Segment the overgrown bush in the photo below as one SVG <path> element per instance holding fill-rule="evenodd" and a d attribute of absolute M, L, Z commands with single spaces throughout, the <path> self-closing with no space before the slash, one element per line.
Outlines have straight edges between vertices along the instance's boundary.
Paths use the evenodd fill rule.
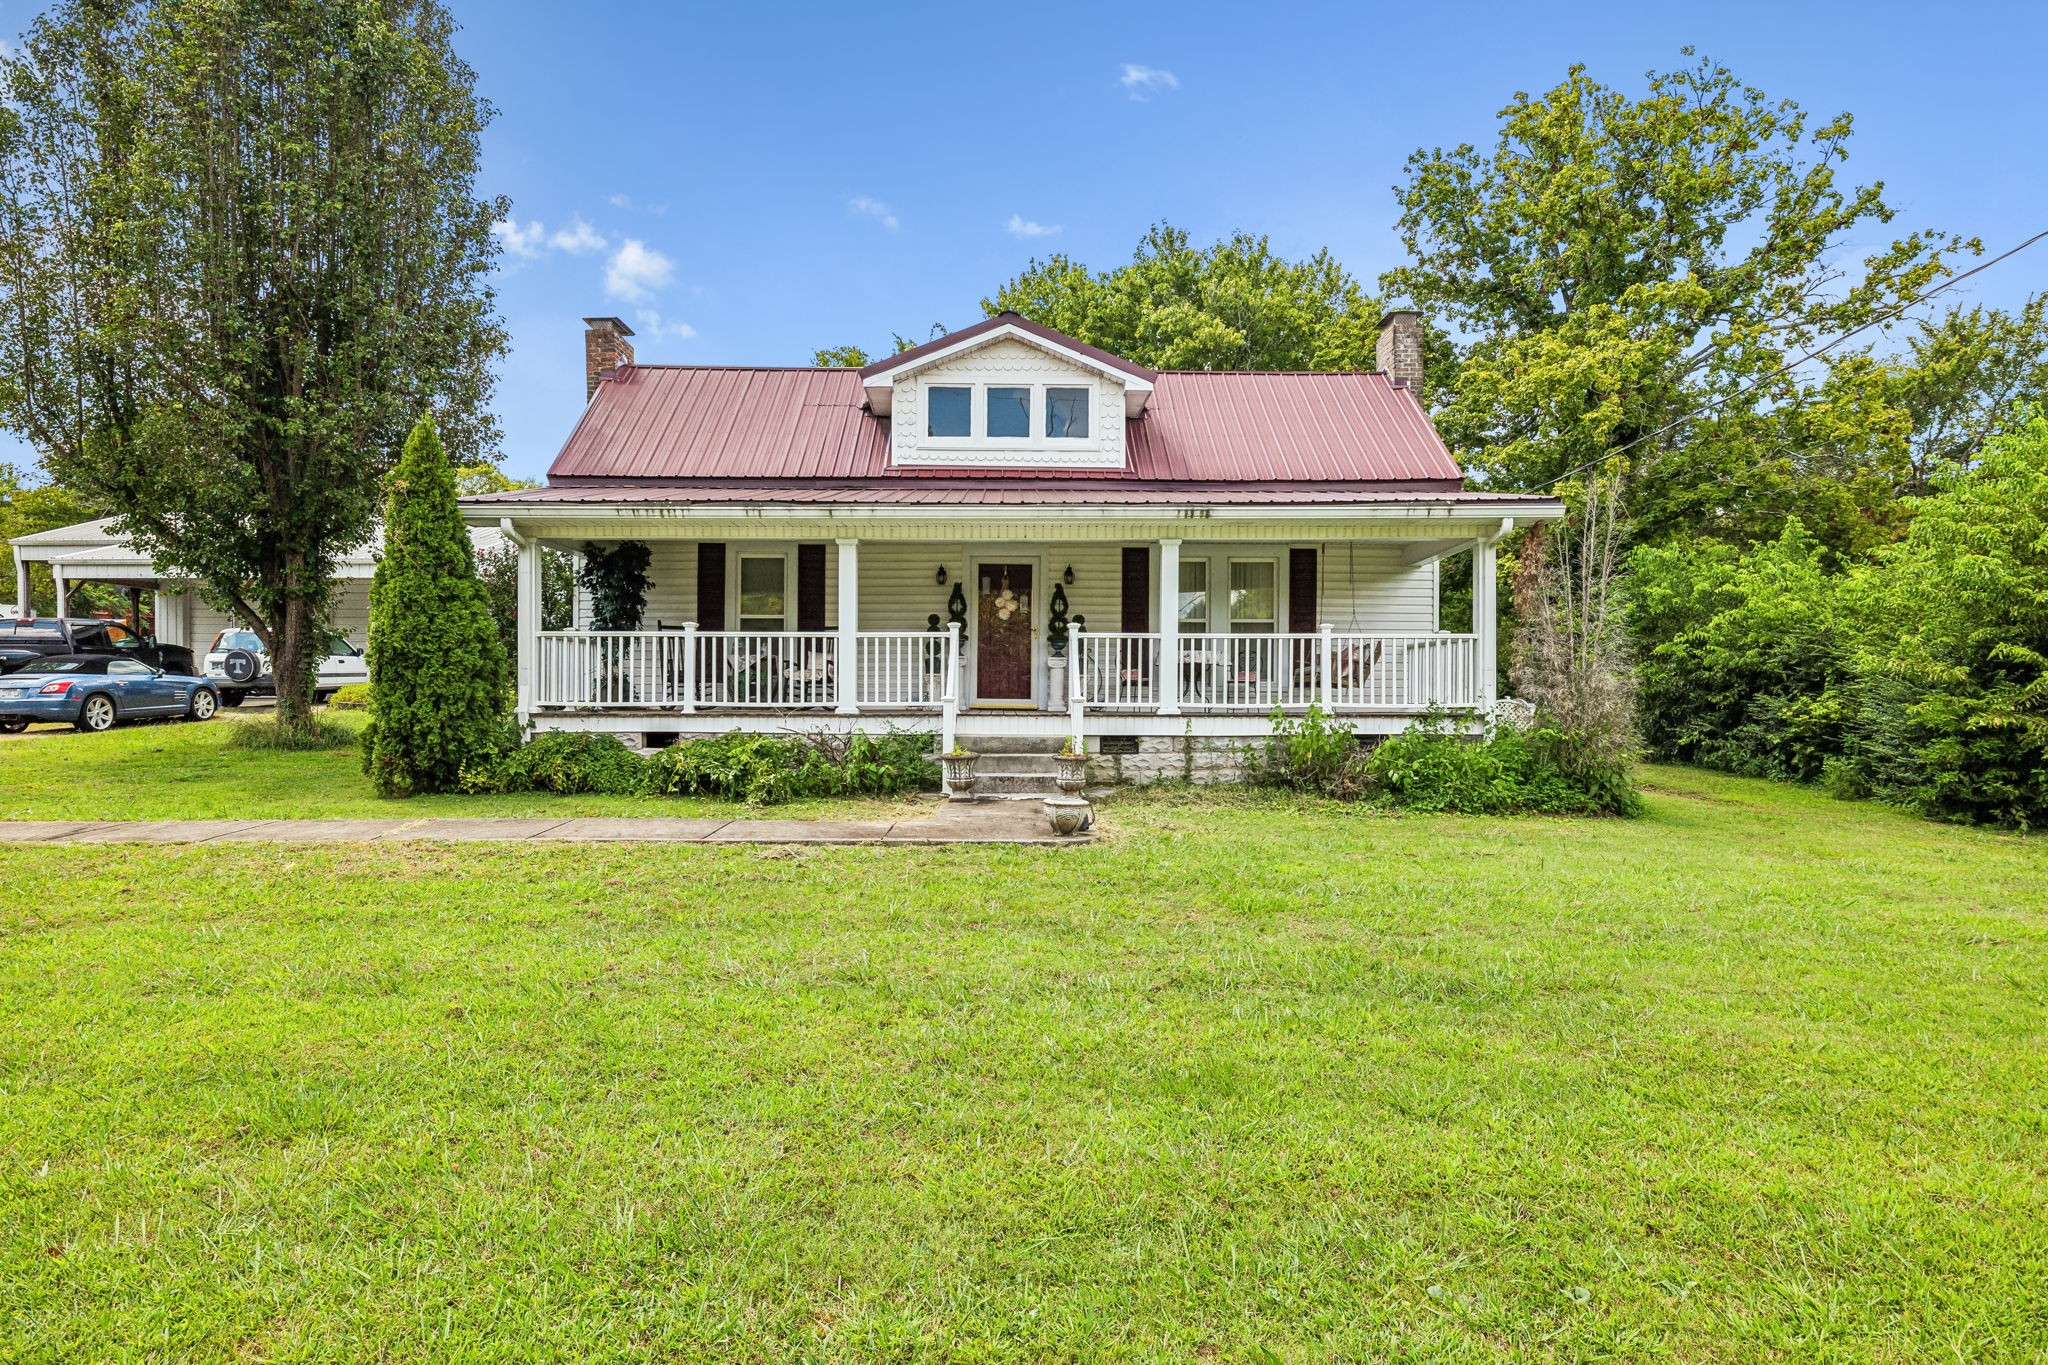
<path fill-rule="evenodd" d="M 1833 793 L 1889 800 L 1938 818 L 2032 828 L 2048 823 L 2048 423 L 2038 418 L 1988 444 L 1976 465 L 1936 476 L 1934 496 L 1920 500 L 1906 539 L 1836 572 L 1795 520 L 1777 542 L 1740 553 L 1694 544 L 1637 552 L 1630 612 L 1645 646 L 1643 724 L 1653 754 L 1754 774 L 1820 781 Z"/>
<path fill-rule="evenodd" d="M 430 415 L 421 417 L 388 484 L 384 550 L 372 582 L 368 662 L 371 676 L 370 722 L 362 738 L 364 770 L 381 796 L 457 790 L 464 767 L 500 745 L 507 658 L 476 571 L 469 534 L 457 508 L 454 477 Z"/>
<path fill-rule="evenodd" d="M 1411 810 L 1481 815 L 1531 813 L 1635 816 L 1641 813 L 1641 802 L 1625 767 L 1608 770 L 1587 763 L 1569 732 L 1542 722 L 1526 733 L 1502 726 L 1484 738 L 1460 736 L 1442 713 L 1433 713 L 1377 747 L 1367 760 L 1367 772 L 1386 802 Z"/>
<path fill-rule="evenodd" d="M 347 684 L 335 690 L 329 698 L 328 705 L 336 710 L 363 710 L 368 708 L 371 698 L 371 689 L 368 683 Z"/>
<path fill-rule="evenodd" d="M 735 732 L 669 747 L 651 760 L 659 773 L 659 789 L 668 793 L 709 795 L 756 804 L 775 804 L 803 797 L 894 794 L 938 786 L 940 769 L 927 756 L 936 746 L 930 734 L 779 736 Z"/>
<path fill-rule="evenodd" d="M 508 725 L 501 743 L 462 770 L 462 790 L 475 794 L 527 792 L 618 795 L 703 795 L 767 806 L 808 797 L 891 794 L 938 787 L 938 768 L 927 756 L 936 743 L 931 735 L 776 736 L 735 732 L 677 744 L 644 759 L 611 734 L 544 732 L 523 745 Z"/>
<path fill-rule="evenodd" d="M 509 726 L 501 744 L 464 767 L 461 777 L 462 790 L 472 794 L 543 792 L 559 794 L 644 795 L 658 790 L 654 766 L 628 748 L 615 734 L 548 731 L 521 745 L 514 728 Z"/>
<path fill-rule="evenodd" d="M 1484 737 L 1461 734 L 1451 716 L 1435 711 L 1369 751 L 1339 723 L 1314 706 L 1298 720 L 1275 713 L 1273 738 L 1247 762 L 1248 780 L 1254 785 L 1305 791 L 1341 799 L 1364 799 L 1415 811 L 1488 815 L 1525 813 L 1637 815 L 1642 805 L 1625 766 L 1602 767 L 1589 761 L 1570 733 L 1545 723 L 1525 734 L 1503 726 Z"/>

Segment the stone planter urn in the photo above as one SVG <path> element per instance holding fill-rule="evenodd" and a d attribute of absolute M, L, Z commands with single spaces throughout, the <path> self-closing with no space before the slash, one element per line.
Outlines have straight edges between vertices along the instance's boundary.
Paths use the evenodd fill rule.
<path fill-rule="evenodd" d="M 1085 752 L 1077 753 L 1062 753 L 1055 756 L 1056 784 L 1061 792 L 1070 796 L 1078 795 L 1085 787 L 1089 757 Z"/>
<path fill-rule="evenodd" d="M 1092 805 L 1084 799 L 1074 797 L 1049 798 L 1043 803 L 1054 834 L 1060 837 L 1070 837 L 1086 830 L 1092 825 Z"/>
<path fill-rule="evenodd" d="M 942 754 L 940 758 L 947 786 L 951 795 L 956 798 L 965 798 L 970 796 L 977 782 L 976 767 L 980 754 L 964 750 Z"/>
<path fill-rule="evenodd" d="M 1063 711 L 1067 709 L 1070 699 L 1068 684 L 1068 661 L 1063 653 L 1050 656 L 1047 661 L 1047 694 L 1046 709 L 1054 711 Z"/>

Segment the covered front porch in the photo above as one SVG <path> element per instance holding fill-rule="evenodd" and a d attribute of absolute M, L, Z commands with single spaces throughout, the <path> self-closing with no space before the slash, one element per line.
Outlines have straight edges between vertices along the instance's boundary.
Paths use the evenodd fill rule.
<path fill-rule="evenodd" d="M 1494 543 L 1513 522 L 1472 506 L 1318 508 L 1291 516 L 1274 508 L 1186 509 L 997 509 L 909 517 L 902 508 L 786 508 L 738 518 L 728 509 L 538 507 L 489 508 L 520 547 L 519 717 L 532 728 L 641 732 L 650 744 L 738 728 L 767 731 L 936 730 L 947 747 L 988 737 L 1072 738 L 1092 751 L 1120 737 L 1249 738 L 1269 733 L 1273 714 L 1320 708 L 1359 733 L 1394 733 L 1433 708 L 1477 717 L 1494 703 Z M 581 593 L 570 629 L 538 631 L 540 554 L 631 541 L 648 545 L 651 584 L 640 630 L 594 631 Z M 1473 629 L 1440 630 L 1440 561 L 1466 552 L 1474 559 Z"/>

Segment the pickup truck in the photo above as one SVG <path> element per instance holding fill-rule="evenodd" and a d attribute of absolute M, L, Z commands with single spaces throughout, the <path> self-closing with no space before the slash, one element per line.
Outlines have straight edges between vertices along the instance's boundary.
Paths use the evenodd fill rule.
<path fill-rule="evenodd" d="M 89 618 L 32 617 L 0 620 L 0 674 L 12 673 L 43 658 L 76 654 L 129 656 L 172 674 L 191 675 L 195 671 L 192 651 L 184 646 L 164 645 L 131 631 L 122 623 Z"/>

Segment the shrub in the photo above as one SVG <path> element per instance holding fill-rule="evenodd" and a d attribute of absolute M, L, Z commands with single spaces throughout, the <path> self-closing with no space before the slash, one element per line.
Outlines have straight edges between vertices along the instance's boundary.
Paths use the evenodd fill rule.
<path fill-rule="evenodd" d="M 461 790 L 474 794 L 533 792 L 616 795 L 704 795 L 768 806 L 806 797 L 893 794 L 938 786 L 938 768 L 927 756 L 935 741 L 929 734 L 905 734 L 802 737 L 732 733 L 677 744 L 643 759 L 613 735 L 548 731 L 521 745 L 514 727 L 506 725 L 497 744 L 462 769 Z"/>
<path fill-rule="evenodd" d="M 1356 799 L 1366 794 L 1373 783 L 1366 766 L 1367 755 L 1354 734 L 1313 704 L 1300 718 L 1291 717 L 1276 708 L 1271 717 L 1272 733 L 1265 745 L 1246 756 L 1246 779 L 1249 785 L 1304 791 L 1340 799 Z"/>
<path fill-rule="evenodd" d="M 539 734 L 525 744 L 518 743 L 516 732 L 507 725 L 503 744 L 462 769 L 461 789 L 472 794 L 539 792 L 562 794 L 643 795 L 657 791 L 657 777 L 652 763 L 634 753 L 616 735 L 557 731 Z"/>
<path fill-rule="evenodd" d="M 1479 814 L 1539 813 L 1637 815 L 1642 807 L 1627 767 L 1608 758 L 1604 745 L 1589 745 L 1554 724 L 1542 723 L 1526 734 L 1505 727 L 1484 738 L 1460 734 L 1448 715 L 1436 711 L 1369 751 L 1335 720 L 1314 707 L 1298 720 L 1275 713 L 1273 738 L 1247 764 L 1249 783 L 1305 791 L 1340 799 L 1369 798 L 1387 805 L 1424 812 Z"/>
<path fill-rule="evenodd" d="M 939 768 L 927 756 L 936 745 L 930 734 L 902 734 L 798 737 L 734 733 L 678 744 L 660 752 L 652 761 L 659 774 L 658 789 L 668 793 L 709 795 L 756 804 L 776 804 L 797 798 L 846 795 L 887 795 L 938 786 Z"/>
<path fill-rule="evenodd" d="M 330 697 L 328 705 L 338 710 L 363 710 L 369 708 L 371 697 L 371 688 L 367 683 L 347 684 L 335 690 Z"/>
<path fill-rule="evenodd" d="M 454 478 L 430 415 L 421 417 L 388 484 L 384 553 L 372 581 L 369 662 L 371 676 L 370 723 L 363 736 L 363 765 L 378 793 L 389 796 L 458 789 L 464 766 L 501 747 L 506 656 L 476 571 L 470 539 L 457 507 Z"/>
<path fill-rule="evenodd" d="M 1526 733 L 1503 727 L 1484 739 L 1460 736 L 1440 713 L 1425 716 L 1407 731 L 1382 743 L 1370 756 L 1366 769 L 1387 803 L 1411 810 L 1473 814 L 1537 813 L 1635 816 L 1643 807 L 1626 769 L 1586 760 L 1583 753 L 1590 748 L 1569 732 L 1544 722 Z"/>

